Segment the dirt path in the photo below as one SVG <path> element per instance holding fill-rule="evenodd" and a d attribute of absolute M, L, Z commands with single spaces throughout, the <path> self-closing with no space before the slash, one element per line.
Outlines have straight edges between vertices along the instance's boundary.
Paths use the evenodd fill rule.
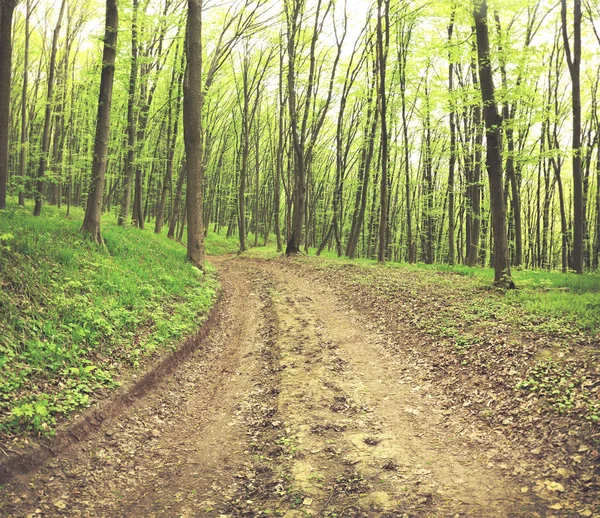
<path fill-rule="evenodd" d="M 49 462 L 35 474 L 14 481 L 0 493 L 0 514 L 11 516 L 258 516 L 264 514 L 287 516 L 535 516 L 535 502 L 521 493 L 519 483 L 505 474 L 512 470 L 493 461 L 488 445 L 478 440 L 472 424 L 444 413 L 410 375 L 419 365 L 409 365 L 381 345 L 380 337 L 361 316 L 344 306 L 332 288 L 312 285 L 279 262 L 216 259 L 224 287 L 221 322 L 198 352 L 157 389 L 84 443 Z"/>

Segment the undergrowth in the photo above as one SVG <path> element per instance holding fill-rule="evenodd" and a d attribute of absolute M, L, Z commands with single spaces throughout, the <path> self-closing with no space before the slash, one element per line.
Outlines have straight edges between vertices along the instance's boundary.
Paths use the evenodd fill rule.
<path fill-rule="evenodd" d="M 156 236 L 152 232 L 116 226 L 114 214 L 105 216 L 101 224 L 105 247 L 92 244 L 79 230 L 83 216 L 82 210 L 72 209 L 70 219 L 65 218 L 65 210 L 46 206 L 42 217 L 34 218 L 29 210 L 11 206 L 8 210 L 0 212 L 0 429 L 0 436 L 11 437 L 24 431 L 51 435 L 58 417 L 90 403 L 98 391 L 116 385 L 119 374 L 160 350 L 174 349 L 180 339 L 198 328 L 213 303 L 218 284 L 209 264 L 206 275 L 185 260 L 186 248 L 162 235 Z"/>

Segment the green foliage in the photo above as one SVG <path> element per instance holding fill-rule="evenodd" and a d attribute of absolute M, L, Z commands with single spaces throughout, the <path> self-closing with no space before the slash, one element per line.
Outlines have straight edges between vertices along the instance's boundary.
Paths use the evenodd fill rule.
<path fill-rule="evenodd" d="M 551 359 L 547 359 L 536 364 L 530 371 L 528 378 L 517 383 L 516 388 L 533 393 L 549 404 L 557 412 L 561 414 L 575 409 L 584 411 L 586 419 L 596 422 L 600 422 L 600 403 L 590 390 L 594 386 L 593 382 L 587 379 L 585 375 L 572 365 L 561 364 Z"/>
<path fill-rule="evenodd" d="M 174 348 L 179 340 L 201 324 L 214 300 L 217 283 L 209 266 L 207 276 L 185 261 L 185 248 L 175 242 L 147 231 L 122 228 L 113 223 L 115 217 L 106 217 L 102 224 L 105 247 L 94 245 L 79 232 L 82 213 L 76 208 L 74 220 L 66 219 L 62 210 L 46 206 L 43 218 L 33 218 L 28 210 L 13 208 L 0 215 L 0 276 L 2 287 L 0 294 L 0 433 L 9 434 L 25 429 L 38 433 L 51 433 L 56 417 L 89 404 L 98 389 L 115 386 L 118 375 L 127 367 L 136 367 L 147 357 L 156 351 Z"/>

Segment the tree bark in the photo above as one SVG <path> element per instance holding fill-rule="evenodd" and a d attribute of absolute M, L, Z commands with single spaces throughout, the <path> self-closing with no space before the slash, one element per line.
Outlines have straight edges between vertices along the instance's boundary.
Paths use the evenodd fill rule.
<path fill-rule="evenodd" d="M 187 257 L 194 265 L 203 270 L 204 266 L 203 190 L 203 164 L 202 117 L 203 96 L 202 83 L 202 0 L 188 0 L 188 10 L 186 44 L 187 67 L 184 83 L 184 134 L 187 168 L 187 180 L 186 205 L 188 226 L 187 237 Z"/>
<path fill-rule="evenodd" d="M 137 83 L 138 67 L 137 59 L 138 55 L 137 28 L 138 0 L 133 0 L 132 8 L 131 47 L 131 60 L 128 90 L 127 119 L 127 154 L 125 170 L 124 192 L 118 219 L 118 225 L 126 225 L 128 221 L 131 202 L 131 191 L 134 168 L 134 164 L 136 140 L 136 125 L 135 103 Z"/>
<path fill-rule="evenodd" d="M 377 33 L 377 51 L 379 63 L 379 106 L 381 122 L 381 147 L 380 210 L 379 233 L 378 263 L 385 263 L 386 245 L 387 241 L 386 237 L 388 212 L 388 146 L 387 109 L 386 75 L 387 57 L 387 52 L 389 45 L 389 0 L 378 0 Z M 382 26 L 385 21 L 385 28 Z"/>
<path fill-rule="evenodd" d="M 110 114 L 115 67 L 115 63 L 118 29 L 118 13 L 117 0 L 106 0 L 106 22 L 100 90 L 99 96 L 93 161 L 90 188 L 82 230 L 90 235 L 91 239 L 98 243 L 102 242 L 100 223 L 107 160 L 110 123 Z"/>
<path fill-rule="evenodd" d="M 41 152 L 36 185 L 35 199 L 34 216 L 40 216 L 42 207 L 42 203 L 44 180 L 47 165 L 50 140 L 50 130 L 52 111 L 53 96 L 56 56 L 58 43 L 63 15 L 66 3 L 66 0 L 62 0 L 57 23 L 53 35 L 47 85 L 47 93 Z"/>
<path fill-rule="evenodd" d="M 454 252 L 455 240 L 454 217 L 454 183 L 456 156 L 456 135 L 455 112 L 455 104 L 452 97 L 454 88 L 453 81 L 454 64 L 451 50 L 455 11 L 453 9 L 450 22 L 447 30 L 448 34 L 448 43 L 449 47 L 448 54 L 448 66 L 449 78 L 448 87 L 450 98 L 450 111 L 449 115 L 450 137 L 450 150 L 448 180 L 448 263 L 453 266 L 455 261 Z"/>
<path fill-rule="evenodd" d="M 27 99 L 28 79 L 29 57 L 30 33 L 31 0 L 26 0 L 25 36 L 22 95 L 21 114 L 21 131 L 20 148 L 19 171 L 19 180 L 21 184 L 18 193 L 20 206 L 24 206 L 25 202 L 25 182 L 26 176 L 28 132 L 27 131 Z"/>
<path fill-rule="evenodd" d="M 12 20 L 17 0 L 0 0 L 0 112 L 0 210 L 5 209 L 7 192 L 9 159 L 8 161 L 9 139 L 10 109 L 12 65 Z"/>
<path fill-rule="evenodd" d="M 490 203 L 492 216 L 493 246 L 495 278 L 494 283 L 498 286 L 505 288 L 514 288 L 514 283 L 511 276 L 506 217 L 503 190 L 501 148 L 500 119 L 496 103 L 490 58 L 489 36 L 488 31 L 487 0 L 482 0 L 479 9 L 475 8 L 474 14 L 476 30 L 480 82 L 486 131 L 486 164 L 490 189 Z"/>
<path fill-rule="evenodd" d="M 573 0 L 574 11 L 573 54 L 571 50 L 567 26 L 567 12 L 566 0 L 561 0 L 561 14 L 563 42 L 572 84 L 572 146 L 573 154 L 572 158 L 573 180 L 573 202 L 574 218 L 572 266 L 576 273 L 583 274 L 583 257 L 584 215 L 581 146 L 581 94 L 580 75 L 581 53 L 581 21 L 582 17 L 581 0 Z"/>

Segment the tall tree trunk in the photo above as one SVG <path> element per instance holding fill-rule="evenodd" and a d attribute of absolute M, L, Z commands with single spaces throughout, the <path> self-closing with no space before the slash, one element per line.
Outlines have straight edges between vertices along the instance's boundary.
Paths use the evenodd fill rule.
<path fill-rule="evenodd" d="M 276 236 L 277 248 L 277 252 L 281 252 L 282 248 L 282 244 L 280 224 L 280 189 L 283 170 L 284 136 L 284 124 L 285 102 L 283 90 L 284 60 L 284 53 L 283 44 L 281 44 L 280 51 L 278 86 L 279 107 L 278 118 L 278 138 L 277 147 L 276 170 L 274 189 L 273 211 L 274 213 L 274 229 Z"/>
<path fill-rule="evenodd" d="M 172 78 L 170 91 L 173 91 L 173 83 L 177 82 L 177 89 L 175 105 L 175 111 L 170 103 L 169 108 L 169 116 L 167 144 L 168 145 L 166 171 L 161 190 L 160 200 L 157 209 L 156 219 L 154 232 L 158 234 L 161 232 L 164 221 L 165 208 L 167 195 L 172 183 L 173 165 L 175 151 L 179 127 L 178 123 L 179 119 L 181 104 L 181 91 L 183 84 L 183 72 L 184 62 L 182 53 L 181 68 L 177 76 L 174 69 Z"/>
<path fill-rule="evenodd" d="M 19 172 L 19 178 L 20 186 L 18 195 L 19 197 L 19 205 L 24 207 L 25 201 L 25 185 L 26 175 L 28 134 L 27 131 L 27 98 L 28 80 L 30 29 L 31 0 L 26 0 L 25 35 L 25 40 L 23 74 L 23 78 L 21 106 L 21 130 L 20 149 Z"/>
<path fill-rule="evenodd" d="M 377 65 L 374 61 L 372 81 L 367 102 L 368 103 L 366 121 L 364 132 L 364 139 L 361 151 L 361 156 L 359 168 L 359 184 L 356 193 L 351 228 L 347 244 L 346 255 L 351 259 L 355 258 L 359 239 L 363 225 L 368 195 L 368 189 L 371 166 L 374 150 L 374 145 L 378 122 L 378 117 L 379 111 L 377 106 L 374 106 L 373 91 L 374 93 L 377 77 Z"/>
<path fill-rule="evenodd" d="M 493 244 L 495 279 L 495 284 L 505 288 L 514 288 L 514 283 L 511 277 L 507 230 L 506 214 L 503 196 L 500 120 L 496 103 L 490 58 L 490 52 L 488 28 L 487 0 L 482 0 L 479 9 L 475 8 L 474 14 L 476 30 L 480 81 L 483 105 L 484 120 L 486 127 L 486 164 L 490 188 L 490 204 L 492 215 Z"/>
<path fill-rule="evenodd" d="M 35 199 L 34 216 L 40 216 L 42 207 L 42 192 L 44 184 L 44 178 L 47 166 L 50 138 L 54 82 L 57 49 L 63 15 L 66 4 L 66 0 L 62 0 L 56 26 L 53 35 L 47 84 L 47 92 L 41 152 L 36 184 Z"/>
<path fill-rule="evenodd" d="M 0 118 L 0 210 L 5 209 L 7 192 L 9 158 L 8 154 L 9 146 L 10 105 L 11 93 L 12 61 L 12 22 L 17 0 L 0 0 Z"/>
<path fill-rule="evenodd" d="M 188 11 L 186 41 L 186 50 L 187 66 L 184 84 L 184 133 L 187 167 L 187 180 L 186 205 L 188 225 L 187 238 L 187 258 L 200 269 L 204 269 L 204 231 L 202 218 L 203 210 L 203 165 L 202 114 L 203 99 L 202 82 L 202 0 L 188 0 Z"/>
<path fill-rule="evenodd" d="M 454 254 L 455 239 L 454 218 L 454 183 L 456 156 L 456 136 L 455 113 L 455 104 L 453 98 L 453 74 L 454 70 L 453 59 L 451 50 L 455 11 L 453 9 L 450 22 L 447 30 L 448 34 L 448 46 L 449 44 L 448 56 L 449 62 L 448 67 L 449 77 L 448 88 L 450 96 L 450 111 L 449 115 L 450 137 L 450 150 L 448 180 L 448 263 L 453 266 L 455 261 Z"/>
<path fill-rule="evenodd" d="M 572 84 L 572 145 L 573 155 L 572 159 L 573 179 L 573 203 L 574 217 L 572 265 L 576 273 L 583 273 L 583 259 L 584 213 L 582 173 L 581 138 L 581 94 L 580 75 L 581 53 L 581 23 L 582 17 L 581 0 L 574 0 L 573 4 L 574 8 L 573 17 L 574 21 L 573 42 L 573 54 L 571 50 L 567 25 L 567 9 L 566 0 L 561 0 L 561 14 L 563 42 Z"/>
<path fill-rule="evenodd" d="M 298 110 L 296 96 L 296 40 L 300 16 L 301 2 L 295 1 L 292 6 L 285 2 L 287 23 L 287 37 L 288 71 L 287 75 L 288 91 L 288 97 L 291 131 L 295 160 L 294 164 L 293 209 L 291 219 L 291 228 L 286 248 L 286 255 L 299 253 L 302 240 L 302 229 L 304 217 L 306 182 L 305 157 L 304 142 L 300 133 L 298 122 Z M 311 54 L 311 66 L 314 61 L 314 54 Z"/>
<path fill-rule="evenodd" d="M 379 236 L 378 262 L 382 263 L 385 262 L 387 221 L 388 213 L 388 165 L 389 161 L 388 150 L 387 105 L 386 80 L 387 52 L 389 45 L 389 0 L 378 0 L 377 31 L 377 49 L 379 65 L 379 104 L 381 123 L 381 148 L 380 209 Z M 385 21 L 385 28 L 382 26 Z"/>
<path fill-rule="evenodd" d="M 118 28 L 118 13 L 117 0 L 106 0 L 106 23 L 100 89 L 98 107 L 91 180 L 87 204 L 82 230 L 89 233 L 91 238 L 98 243 L 102 242 L 100 223 L 107 160 L 110 123 L 110 112 L 112 100 L 112 94 L 114 75 Z"/>
<path fill-rule="evenodd" d="M 127 225 L 130 210 L 132 181 L 133 177 L 136 140 L 136 120 L 135 105 L 137 84 L 138 68 L 138 44 L 137 37 L 138 31 L 137 27 L 138 5 L 138 0 L 133 0 L 132 9 L 132 25 L 131 32 L 132 36 L 131 45 L 131 60 L 128 90 L 127 119 L 127 154 L 125 170 L 125 176 L 124 191 L 118 219 L 118 225 Z"/>

